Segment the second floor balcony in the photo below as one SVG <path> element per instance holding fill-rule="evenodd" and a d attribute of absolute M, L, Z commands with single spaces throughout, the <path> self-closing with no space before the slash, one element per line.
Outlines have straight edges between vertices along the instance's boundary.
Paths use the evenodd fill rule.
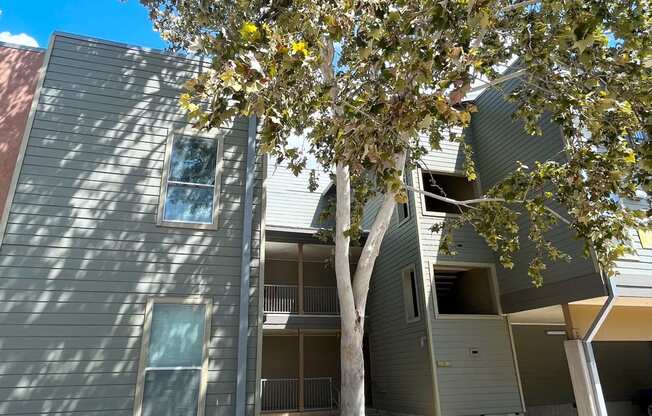
<path fill-rule="evenodd" d="M 330 321 L 339 322 L 339 304 L 333 260 L 333 247 L 328 245 L 298 243 L 276 242 L 266 242 L 266 253 L 264 277 L 263 310 L 266 317 L 266 323 L 278 327 L 282 322 L 288 325 L 292 322 L 298 327 L 309 327 L 308 320 L 319 320 L 323 324 Z M 355 261 L 357 252 L 353 251 L 351 256 Z"/>
<path fill-rule="evenodd" d="M 339 304 L 337 292 L 337 288 L 333 286 L 309 286 L 291 285 L 265 284 L 264 289 L 264 301 L 263 310 L 267 313 L 279 313 L 317 315 L 339 315 Z"/>

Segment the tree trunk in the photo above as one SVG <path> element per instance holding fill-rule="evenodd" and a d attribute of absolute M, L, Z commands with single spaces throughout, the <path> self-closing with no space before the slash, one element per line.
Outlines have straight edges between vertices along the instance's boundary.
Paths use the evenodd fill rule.
<path fill-rule="evenodd" d="M 335 270 L 340 307 L 341 329 L 340 361 L 341 369 L 341 392 L 340 411 L 342 416 L 365 416 L 365 391 L 363 346 L 364 332 L 364 322 L 368 290 L 375 261 L 379 253 L 381 242 L 390 222 L 395 205 L 395 194 L 389 190 L 385 195 L 383 203 L 376 216 L 358 262 L 353 281 L 351 275 L 349 258 L 350 240 L 346 233 L 351 223 L 351 204 L 350 173 L 347 166 L 339 162 L 336 167 L 336 214 L 335 237 Z M 406 155 L 403 153 L 396 156 L 396 166 L 403 170 Z"/>
<path fill-rule="evenodd" d="M 365 395 L 364 372 L 363 343 L 363 320 L 356 320 L 351 322 L 347 320 L 342 320 L 341 331 L 341 344 L 340 348 L 341 352 L 341 415 L 350 416 L 363 416 L 365 413 Z"/>

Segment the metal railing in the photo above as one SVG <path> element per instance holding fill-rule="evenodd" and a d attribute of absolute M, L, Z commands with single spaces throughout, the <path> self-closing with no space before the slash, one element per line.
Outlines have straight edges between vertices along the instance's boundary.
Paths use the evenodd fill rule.
<path fill-rule="evenodd" d="M 298 295 L 299 293 L 298 286 L 290 285 L 264 285 L 264 312 L 296 313 L 298 312 Z"/>
<path fill-rule="evenodd" d="M 300 410 L 299 399 L 299 379 L 289 378 L 287 379 L 261 379 L 262 391 L 262 397 L 261 410 L 266 412 L 287 411 L 296 411 Z M 317 377 L 315 378 L 305 378 L 304 383 L 303 396 L 304 394 L 303 407 L 304 410 L 312 410 L 333 409 L 338 407 L 338 398 L 334 397 L 335 388 L 331 377 Z"/>
<path fill-rule="evenodd" d="M 334 408 L 333 391 L 333 382 L 331 377 L 320 377 L 316 378 L 304 378 L 304 408 L 309 410 L 324 409 L 330 409 Z"/>
<path fill-rule="evenodd" d="M 339 315 L 339 301 L 336 287 L 306 286 L 303 287 L 303 310 L 299 310 L 299 286 L 293 285 L 280 285 L 270 284 L 264 286 L 264 312 L 279 313 L 287 313 L 294 314 L 299 313 L 314 314 L 335 315 Z"/>
<path fill-rule="evenodd" d="M 305 286 L 304 289 L 304 297 L 303 301 L 305 313 L 314 314 L 331 314 L 335 315 L 339 314 L 339 301 L 336 287 L 327 287 Z"/>
<path fill-rule="evenodd" d="M 298 379 L 262 379 L 262 394 L 261 411 L 295 411 L 299 410 L 299 383 Z"/>

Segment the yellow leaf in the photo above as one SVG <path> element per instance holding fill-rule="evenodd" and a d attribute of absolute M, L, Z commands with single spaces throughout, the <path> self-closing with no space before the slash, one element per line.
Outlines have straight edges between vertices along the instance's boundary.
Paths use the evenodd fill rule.
<path fill-rule="evenodd" d="M 245 22 L 240 30 L 241 37 L 247 40 L 252 40 L 256 39 L 259 34 L 258 33 L 258 29 L 256 25 L 252 22 Z"/>
<path fill-rule="evenodd" d="M 307 50 L 305 42 L 301 41 L 297 42 L 296 42 L 291 45 L 291 48 L 294 53 L 301 53 L 305 56 L 309 55 L 308 54 L 308 50 Z"/>
<path fill-rule="evenodd" d="M 179 98 L 179 102 L 182 108 L 186 108 L 189 106 L 191 99 L 190 95 L 187 93 L 182 93 Z"/>
<path fill-rule="evenodd" d="M 633 164 L 636 162 L 636 158 L 634 153 L 630 151 L 630 152 L 627 153 L 624 158 L 624 161 L 629 164 Z"/>
<path fill-rule="evenodd" d="M 228 69 L 228 70 L 221 74 L 219 77 L 221 80 L 228 84 L 231 80 L 232 81 L 235 75 L 235 71 L 232 69 Z"/>

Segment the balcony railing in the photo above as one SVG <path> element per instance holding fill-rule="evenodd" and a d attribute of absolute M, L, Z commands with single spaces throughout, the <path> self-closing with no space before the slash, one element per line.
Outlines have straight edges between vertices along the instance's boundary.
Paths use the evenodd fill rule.
<path fill-rule="evenodd" d="M 336 287 L 322 287 L 304 286 L 304 295 L 303 304 L 305 313 L 314 314 L 339 314 L 339 301 Z"/>
<path fill-rule="evenodd" d="M 308 378 L 304 379 L 304 408 L 312 410 L 319 409 L 330 409 L 334 408 L 333 387 L 333 382 L 331 377 L 321 377 L 319 378 Z"/>
<path fill-rule="evenodd" d="M 265 285 L 264 290 L 264 312 L 275 313 L 287 313 L 294 314 L 299 313 L 314 314 L 335 315 L 339 314 L 339 303 L 336 287 L 329 287 L 307 286 L 303 287 L 303 293 L 300 292 L 299 286 L 291 285 Z"/>
<path fill-rule="evenodd" d="M 299 293 L 298 286 L 288 285 L 264 285 L 264 311 L 267 312 L 290 313 L 297 313 L 299 310 Z"/>
<path fill-rule="evenodd" d="M 262 397 L 261 410 L 267 412 L 332 409 L 336 408 L 338 402 L 335 396 L 336 390 L 331 377 L 319 377 L 317 378 L 305 378 L 303 392 L 303 409 L 300 409 L 299 394 L 299 380 L 290 378 L 286 379 L 262 379 Z"/>
<path fill-rule="evenodd" d="M 299 409 L 299 379 L 262 379 L 262 394 L 261 411 L 295 411 Z"/>

